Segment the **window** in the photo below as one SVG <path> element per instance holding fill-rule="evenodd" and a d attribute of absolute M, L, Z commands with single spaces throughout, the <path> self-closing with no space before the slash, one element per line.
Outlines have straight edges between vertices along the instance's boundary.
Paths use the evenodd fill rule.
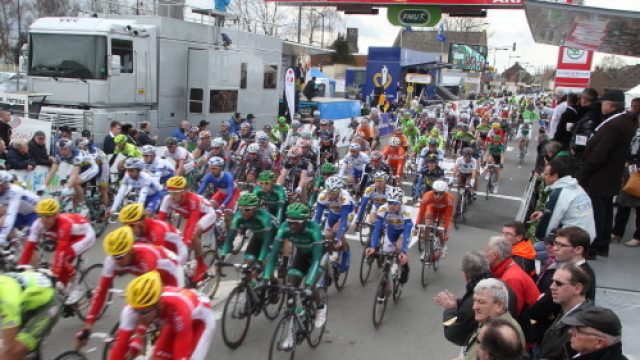
<path fill-rule="evenodd" d="M 263 89 L 275 89 L 277 85 L 278 67 L 277 65 L 265 65 L 264 67 Z"/>
<path fill-rule="evenodd" d="M 246 89 L 247 87 L 247 63 L 241 63 L 240 85 L 241 90 L 242 89 Z"/>
<path fill-rule="evenodd" d="M 28 74 L 32 76 L 91 79 L 107 79 L 107 74 L 106 62 L 107 46 L 106 36 L 53 34 L 31 34 L 29 67 Z"/>
<path fill-rule="evenodd" d="M 191 88 L 190 90 L 189 103 L 189 112 L 192 113 L 202 113 L 203 111 L 203 89 L 197 88 Z"/>
<path fill-rule="evenodd" d="M 129 40 L 113 39 L 111 44 L 112 48 L 112 55 L 120 55 L 121 73 L 133 73 L 133 43 Z"/>
<path fill-rule="evenodd" d="M 209 113 L 231 113 L 237 111 L 238 90 L 210 90 L 210 104 Z"/>

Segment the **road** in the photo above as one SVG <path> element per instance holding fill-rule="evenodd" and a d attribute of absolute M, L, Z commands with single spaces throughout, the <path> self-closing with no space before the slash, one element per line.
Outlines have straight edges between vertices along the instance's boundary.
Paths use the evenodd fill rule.
<path fill-rule="evenodd" d="M 533 143 L 523 166 L 518 166 L 517 151 L 509 147 L 507 151 L 507 160 L 499 189 L 499 196 L 486 200 L 480 196 L 470 209 L 467 224 L 452 232 L 448 257 L 441 262 L 440 270 L 424 290 L 420 284 L 420 267 L 417 246 L 412 247 L 409 252 L 411 269 L 409 281 L 406 285 L 399 304 L 389 303 L 382 326 L 376 330 L 372 324 L 372 308 L 378 273 L 373 272 L 367 287 L 361 286 L 358 277 L 361 250 L 361 245 L 355 241 L 350 244 L 353 251 L 351 271 L 345 289 L 339 293 L 332 287 L 329 291 L 329 302 L 326 332 L 319 347 L 312 349 L 304 342 L 297 350 L 297 357 L 309 360 L 322 359 L 452 359 L 458 354 L 459 348 L 444 339 L 442 327 L 442 309 L 431 300 L 443 288 L 460 295 L 464 292 L 464 281 L 460 269 L 462 256 L 466 251 L 481 250 L 490 236 L 495 235 L 500 231 L 502 224 L 513 219 L 516 213 L 534 161 L 534 148 Z M 208 359 L 266 359 L 272 334 L 276 324 L 261 316 L 253 319 L 244 344 L 238 350 L 230 350 L 223 344 L 219 321 Z M 44 346 L 47 359 L 72 348 L 73 334 L 82 326 L 78 318 L 60 319 Z M 106 332 L 117 320 L 122 301 L 119 297 L 94 328 L 95 332 Z M 225 298 L 233 287 L 235 274 L 229 274 L 214 301 L 215 309 L 220 313 Z M 84 350 L 89 359 L 101 359 L 102 345 L 100 338 L 94 338 Z M 88 255 L 89 263 L 102 262 L 103 255 L 100 239 Z M 129 278 L 120 278 L 115 285 L 123 289 Z M 404 186 L 406 194 L 410 194 L 408 183 Z M 240 261 L 240 256 L 231 260 Z"/>

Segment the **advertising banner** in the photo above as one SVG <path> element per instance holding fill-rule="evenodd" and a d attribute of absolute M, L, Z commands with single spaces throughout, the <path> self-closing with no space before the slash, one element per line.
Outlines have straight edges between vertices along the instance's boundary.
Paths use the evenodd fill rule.
<path fill-rule="evenodd" d="M 291 121 L 293 121 L 293 117 L 295 113 L 295 74 L 293 69 L 289 68 L 286 72 L 285 79 L 285 94 L 290 116 Z"/>
<path fill-rule="evenodd" d="M 571 48 L 562 46 L 559 50 L 555 83 L 555 88 L 560 88 L 565 89 L 571 92 L 577 92 L 589 86 L 590 73 L 593 56 L 593 51 Z"/>

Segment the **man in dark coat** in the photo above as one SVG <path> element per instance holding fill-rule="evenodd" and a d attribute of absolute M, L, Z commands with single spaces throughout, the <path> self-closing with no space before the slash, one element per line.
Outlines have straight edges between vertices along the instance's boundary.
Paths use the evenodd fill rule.
<path fill-rule="evenodd" d="M 11 145 L 7 154 L 7 166 L 9 169 L 22 170 L 33 170 L 36 165 L 35 161 L 30 157 L 28 147 L 25 141 L 21 140 L 14 140 Z"/>
<path fill-rule="evenodd" d="M 110 133 L 105 136 L 103 143 L 103 149 L 105 154 L 109 155 L 114 153 L 115 147 L 114 139 L 121 131 L 122 126 L 120 122 L 116 121 L 112 121 L 110 125 Z"/>
<path fill-rule="evenodd" d="M 603 115 L 603 121 L 594 129 L 594 133 L 587 143 L 584 154 L 584 165 L 578 176 L 580 184 L 591 197 L 596 228 L 596 237 L 591 246 L 589 255 L 589 259 L 595 259 L 596 255 L 608 256 L 613 219 L 613 197 L 619 190 L 625 163 L 629 157 L 631 140 L 635 133 L 637 125 L 625 112 L 625 94 L 619 90 L 612 90 L 605 93 L 601 98 L 601 108 Z"/>
<path fill-rule="evenodd" d="M 30 157 L 35 161 L 37 165 L 51 166 L 54 160 L 53 156 L 50 156 L 46 145 L 46 139 L 44 131 L 35 131 L 33 138 L 28 142 L 28 148 Z"/>
<path fill-rule="evenodd" d="M 151 136 L 150 131 L 150 123 L 148 122 L 142 122 L 141 124 L 140 122 L 140 127 L 138 135 L 138 143 L 140 147 L 144 146 L 145 145 L 151 145 L 155 147 L 156 143 L 155 139 Z"/>
<path fill-rule="evenodd" d="M 592 134 L 594 129 L 601 121 L 601 105 L 598 101 L 598 93 L 595 89 L 587 88 L 580 94 L 579 106 L 576 124 L 572 130 L 573 135 L 570 144 L 572 160 L 578 170 L 582 169 L 584 151 L 587 141 Z"/>
<path fill-rule="evenodd" d="M 553 140 L 559 142 L 563 144 L 563 149 L 568 149 L 571 141 L 572 135 L 572 131 L 577 121 L 578 117 L 577 106 L 578 98 L 576 94 L 569 94 L 567 97 L 567 107 L 564 113 L 561 115 Z"/>

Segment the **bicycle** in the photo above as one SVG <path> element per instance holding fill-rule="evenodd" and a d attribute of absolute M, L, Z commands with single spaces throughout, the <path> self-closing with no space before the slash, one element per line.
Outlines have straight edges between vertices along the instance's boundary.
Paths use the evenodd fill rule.
<path fill-rule="evenodd" d="M 444 228 L 437 225 L 431 225 L 427 226 L 423 224 L 415 225 L 419 230 L 419 242 L 423 242 L 423 250 L 421 250 L 421 255 L 420 259 L 421 263 L 421 284 L 424 289 L 428 284 L 428 279 L 432 276 L 431 271 L 436 272 L 438 271 L 440 256 L 441 242 L 439 234 L 445 232 Z M 428 231 L 428 236 L 426 236 L 425 231 Z"/>
<path fill-rule="evenodd" d="M 153 355 L 154 345 L 160 333 L 160 328 L 153 322 L 147 329 L 144 334 L 144 345 L 135 358 L 137 360 L 153 359 Z M 104 346 L 102 356 L 102 360 L 108 360 L 110 355 L 111 348 L 112 348 L 116 340 L 117 332 L 119 328 L 119 320 L 112 328 L 108 335 L 104 340 Z"/>
<path fill-rule="evenodd" d="M 22 254 L 23 248 L 27 233 L 27 227 L 22 229 L 15 229 L 13 235 L 9 238 L 7 243 L 4 248 L 0 248 L 0 272 L 4 273 L 5 272 L 13 271 L 18 264 L 19 256 Z"/>
<path fill-rule="evenodd" d="M 374 326 L 377 330 L 382 323 L 387 306 L 389 292 L 391 292 L 394 303 L 398 302 L 402 293 L 402 284 L 399 284 L 401 269 L 396 252 L 391 252 L 376 255 L 382 258 L 381 262 L 382 262 L 383 273 L 376 290 L 373 306 L 372 318 Z M 388 291 L 390 287 L 392 291 Z"/>
<path fill-rule="evenodd" d="M 518 159 L 519 157 L 519 165 L 523 165 L 524 161 L 524 159 L 527 154 L 526 140 L 525 139 L 521 139 L 519 143 L 519 154 Z"/>
<path fill-rule="evenodd" d="M 294 359 L 296 347 L 306 340 L 310 347 L 315 348 L 320 344 L 326 326 L 326 322 L 320 328 L 315 328 L 316 303 L 307 289 L 301 289 L 297 287 L 285 286 L 280 286 L 279 290 L 287 295 L 287 306 L 283 316 L 278 323 L 272 337 L 269 352 L 269 360 L 279 358 L 277 353 L 282 353 L 283 357 L 290 359 Z M 291 334 L 293 336 L 293 340 L 289 346 L 285 346 L 288 338 Z M 326 307 L 326 294 L 321 288 L 315 291 L 322 291 L 321 297 L 324 299 Z"/>
<path fill-rule="evenodd" d="M 208 269 L 204 277 L 200 282 L 194 283 L 191 279 L 196 267 L 196 262 L 193 251 L 189 252 L 190 259 L 183 265 L 188 285 L 190 287 L 196 288 L 209 299 L 213 299 L 218 290 L 222 278 L 222 274 L 214 268 L 215 262 L 219 260 L 219 256 L 217 242 L 217 238 L 213 230 L 202 235 L 201 242 L 203 252 L 204 262 L 208 265 Z"/>
<path fill-rule="evenodd" d="M 370 276 L 374 261 L 378 262 L 377 263 L 377 267 L 379 268 L 383 267 L 379 257 L 375 256 L 366 256 L 366 251 L 367 247 L 365 246 L 363 249 L 360 265 L 360 280 L 362 287 L 366 286 L 367 283 Z M 377 254 L 380 248 L 380 244 L 379 243 L 375 250 Z M 385 238 L 382 235 L 381 238 Z"/>
<path fill-rule="evenodd" d="M 497 173 L 496 169 L 500 167 L 500 165 L 492 164 L 488 164 L 487 166 L 489 173 L 489 177 L 487 183 L 486 181 L 486 186 L 485 199 L 488 200 L 490 196 L 490 195 L 494 190 L 497 184 L 497 178 L 496 180 Z"/>
<path fill-rule="evenodd" d="M 106 229 L 107 229 L 108 223 L 104 218 L 107 211 L 108 211 L 107 204 L 103 203 L 100 192 L 98 187 L 94 185 L 86 186 L 85 193 L 85 202 L 87 207 L 89 211 L 89 218 L 93 221 L 96 234 L 96 238 L 100 238 Z"/>
<path fill-rule="evenodd" d="M 473 201 L 471 188 L 468 184 L 463 188 L 459 188 L 459 194 L 458 198 L 455 212 L 454 217 L 454 226 L 457 231 L 460 223 L 465 224 L 467 216 L 468 208 Z"/>
<path fill-rule="evenodd" d="M 342 291 L 346 283 L 349 272 L 349 265 L 350 259 L 344 260 L 345 252 L 349 250 L 349 246 L 347 242 L 343 241 L 343 249 L 336 251 L 334 248 L 334 239 L 327 239 L 323 241 L 324 255 L 320 262 L 322 277 L 319 278 L 317 287 L 327 288 L 333 282 L 338 291 Z M 345 261 L 345 266 L 341 263 Z"/>
<path fill-rule="evenodd" d="M 242 272 L 242 277 L 239 284 L 234 288 L 225 302 L 222 315 L 222 332 L 223 340 L 226 346 L 232 349 L 238 348 L 243 342 L 247 334 L 250 324 L 252 316 L 256 316 L 263 312 L 268 319 L 273 320 L 279 315 L 284 301 L 284 297 L 280 296 L 280 292 L 275 288 L 263 283 L 256 286 L 255 275 L 261 271 L 260 266 L 256 264 L 250 266 L 247 264 L 236 264 L 217 261 L 215 266 L 222 267 L 232 267 L 236 270 Z M 236 332 L 234 331 L 234 321 L 238 327 Z"/>

